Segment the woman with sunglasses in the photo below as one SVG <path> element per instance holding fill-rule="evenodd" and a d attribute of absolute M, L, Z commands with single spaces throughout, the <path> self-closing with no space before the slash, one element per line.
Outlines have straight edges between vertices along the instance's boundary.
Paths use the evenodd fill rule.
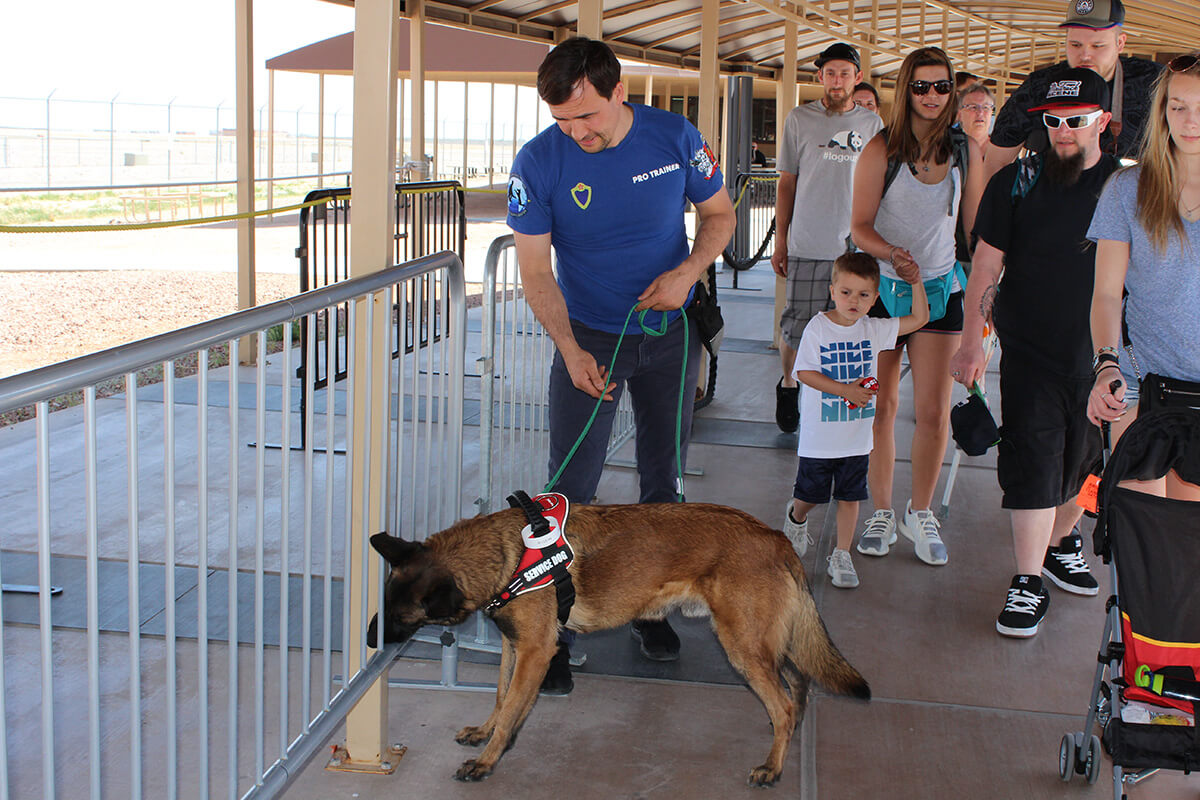
<path fill-rule="evenodd" d="M 966 229 L 970 231 L 983 187 L 981 152 L 978 145 L 952 126 L 957 114 L 952 62 L 941 48 L 927 47 L 910 52 L 900 67 L 890 126 L 866 144 L 856 168 L 852 204 L 852 237 L 858 247 L 878 259 L 881 273 L 880 298 L 870 312 L 872 316 L 902 316 L 904 302 L 892 289 L 920 276 L 931 301 L 930 323 L 899 341 L 896 349 L 878 355 L 878 391 L 874 412 L 874 447 L 870 459 L 868 480 L 875 511 L 868 520 L 857 548 L 863 554 L 885 556 L 899 531 L 912 541 L 918 558 L 931 565 L 946 564 L 949 555 L 939 533 L 939 523 L 930 508 L 948 438 L 952 382 L 948 363 L 957 349 L 963 321 L 962 302 L 965 279 L 955 259 L 955 228 L 961 213 Z M 912 495 L 899 521 L 892 506 L 895 448 L 894 427 L 899 404 L 901 350 L 907 347 L 913 382 L 916 429 L 911 443 Z M 967 154 L 965 173 L 953 163 L 957 143 L 958 152 Z M 885 188 L 889 171 L 896 176 Z"/>
<path fill-rule="evenodd" d="M 1094 423 L 1110 422 L 1114 444 L 1135 416 L 1149 374 L 1176 381 L 1200 382 L 1200 56 L 1193 54 L 1174 58 L 1155 83 L 1150 114 L 1141 139 L 1137 165 L 1116 173 L 1104 190 L 1087 235 L 1097 243 L 1096 272 L 1091 315 L 1096 377 L 1088 402 L 1088 417 Z M 1200 487 L 1182 482 L 1173 474 L 1142 488 L 1163 496 L 1200 500 Z M 1122 305 L 1129 343 L 1123 346 Z M 1200 394 L 1187 404 L 1200 405 Z"/>

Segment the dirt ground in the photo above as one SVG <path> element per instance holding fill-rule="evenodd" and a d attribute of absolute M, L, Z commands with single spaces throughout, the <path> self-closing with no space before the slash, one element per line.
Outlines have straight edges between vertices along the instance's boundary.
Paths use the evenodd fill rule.
<path fill-rule="evenodd" d="M 237 310 L 236 274 L 143 270 L 64 271 L 39 272 L 0 272 L 0 378 L 13 374 L 232 313 Z M 298 277 L 293 274 L 260 273 L 256 278 L 259 304 L 288 297 L 298 292 Z"/>

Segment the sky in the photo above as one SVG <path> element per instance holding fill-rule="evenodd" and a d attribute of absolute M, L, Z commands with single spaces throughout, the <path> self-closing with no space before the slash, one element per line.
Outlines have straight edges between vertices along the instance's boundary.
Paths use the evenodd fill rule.
<path fill-rule="evenodd" d="M 54 0 L 47 2 L 0 0 L 4 20 L 0 30 L 0 96 L 43 98 L 53 91 L 55 99 L 109 100 L 119 93 L 121 101 L 165 103 L 176 97 L 180 104 L 232 106 L 235 100 L 235 0 L 125 0 L 102 2 L 95 0 Z M 263 65 L 268 59 L 301 46 L 353 30 L 354 9 L 321 0 L 254 0 L 255 106 L 267 101 L 267 72 Z M 276 104 L 281 109 L 317 108 L 317 76 L 279 73 L 276 78 Z M 331 77 L 326 80 L 326 108 L 351 105 L 351 79 Z"/>

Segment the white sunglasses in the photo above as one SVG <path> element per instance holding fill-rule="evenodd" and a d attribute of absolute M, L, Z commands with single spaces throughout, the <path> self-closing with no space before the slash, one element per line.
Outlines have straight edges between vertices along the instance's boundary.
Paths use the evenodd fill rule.
<path fill-rule="evenodd" d="M 1085 114 L 1066 116 L 1060 116 L 1047 112 L 1043 114 L 1043 120 L 1046 127 L 1052 130 L 1058 128 L 1065 122 L 1068 128 L 1075 129 L 1079 129 L 1087 127 L 1093 124 L 1104 112 L 1103 110 L 1098 110 Z"/>

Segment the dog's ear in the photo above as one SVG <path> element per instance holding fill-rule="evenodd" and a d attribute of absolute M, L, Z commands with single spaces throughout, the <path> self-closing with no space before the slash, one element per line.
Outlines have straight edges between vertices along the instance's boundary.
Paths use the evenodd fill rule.
<path fill-rule="evenodd" d="M 390 565 L 396 566 L 406 561 L 423 549 L 424 545 L 419 542 L 413 542 L 391 536 L 385 532 L 374 534 L 369 540 L 373 548 L 388 561 Z"/>
<path fill-rule="evenodd" d="M 427 618 L 432 620 L 445 619 L 455 616 L 462 608 L 465 598 L 452 576 L 447 576 L 434 583 L 421 601 Z"/>
<path fill-rule="evenodd" d="M 371 648 L 377 648 L 377 643 L 378 637 L 377 633 L 378 627 L 378 614 L 372 615 L 367 632 L 367 646 Z"/>

